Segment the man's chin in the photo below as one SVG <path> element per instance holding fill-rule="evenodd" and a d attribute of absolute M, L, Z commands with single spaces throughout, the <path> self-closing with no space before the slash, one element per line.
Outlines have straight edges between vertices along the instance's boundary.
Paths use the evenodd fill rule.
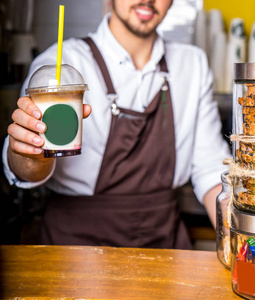
<path fill-rule="evenodd" d="M 127 24 L 125 24 L 128 30 L 132 33 L 138 37 L 143 38 L 148 38 L 154 35 L 155 35 L 156 31 L 156 28 L 148 29 L 141 29 L 133 28 Z"/>
<path fill-rule="evenodd" d="M 155 31 L 151 32 L 146 32 L 148 33 L 144 32 L 137 32 L 134 34 L 138 37 L 143 38 L 145 39 L 155 35 Z"/>

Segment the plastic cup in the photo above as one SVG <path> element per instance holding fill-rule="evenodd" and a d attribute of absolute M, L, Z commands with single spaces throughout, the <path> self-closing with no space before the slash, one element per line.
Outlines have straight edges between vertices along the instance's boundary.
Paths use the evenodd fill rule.
<path fill-rule="evenodd" d="M 61 70 L 61 81 L 59 86 L 55 78 L 56 74 L 56 65 L 47 65 L 38 69 L 32 76 L 26 89 L 26 93 L 38 107 L 42 113 L 42 121 L 46 124 L 47 128 L 46 132 L 40 135 L 45 141 L 43 148 L 44 157 L 61 157 L 81 154 L 82 142 L 83 103 L 83 98 L 84 92 L 88 89 L 81 74 L 74 68 L 68 65 L 62 65 Z"/>

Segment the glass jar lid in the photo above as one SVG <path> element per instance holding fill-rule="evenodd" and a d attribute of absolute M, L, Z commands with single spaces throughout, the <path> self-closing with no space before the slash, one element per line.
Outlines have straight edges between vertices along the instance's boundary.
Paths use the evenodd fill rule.
<path fill-rule="evenodd" d="M 234 72 L 233 79 L 236 80 L 255 80 L 255 63 L 235 63 L 234 66 Z"/>
<path fill-rule="evenodd" d="M 255 234 L 255 215 L 249 214 L 239 210 L 234 207 L 233 208 L 231 216 L 231 229 L 235 230 L 236 231 L 247 232 L 245 233 Z"/>

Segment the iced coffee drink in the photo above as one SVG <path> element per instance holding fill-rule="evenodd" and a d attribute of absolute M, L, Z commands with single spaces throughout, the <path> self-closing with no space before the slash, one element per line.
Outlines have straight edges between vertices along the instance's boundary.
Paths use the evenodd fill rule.
<path fill-rule="evenodd" d="M 26 92 L 42 112 L 42 120 L 48 128 L 44 134 L 40 134 L 45 141 L 43 148 L 44 157 L 57 157 L 81 154 L 82 142 L 83 103 L 83 95 L 87 87 L 80 73 L 72 67 L 67 65 L 62 65 L 62 72 L 61 81 L 58 86 L 54 77 L 56 66 L 45 66 L 37 70 L 30 79 L 29 86 Z"/>

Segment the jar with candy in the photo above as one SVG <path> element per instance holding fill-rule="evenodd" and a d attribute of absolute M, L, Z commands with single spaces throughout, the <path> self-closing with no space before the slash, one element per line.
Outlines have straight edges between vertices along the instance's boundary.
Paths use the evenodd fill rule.
<path fill-rule="evenodd" d="M 217 256 L 220 261 L 226 268 L 230 269 L 231 263 L 230 238 L 230 234 L 229 219 L 228 221 L 229 216 L 228 212 L 230 203 L 231 193 L 231 186 L 228 182 L 228 172 L 224 172 L 221 176 L 222 186 L 222 190 L 217 198 L 216 207 L 216 236 Z"/>
<path fill-rule="evenodd" d="M 231 227 L 230 231 L 231 243 L 231 253 L 232 251 L 231 260 L 232 287 L 235 292 L 241 296 L 247 299 L 255 299 L 255 232 L 255 215 L 250 214 L 243 212 L 239 210 L 234 207 L 231 216 Z"/>
<path fill-rule="evenodd" d="M 233 133 L 231 137 L 233 144 L 233 157 L 237 167 L 235 173 L 235 179 L 233 188 L 234 198 L 234 204 L 239 210 L 255 213 L 255 63 L 238 63 L 234 65 L 234 76 L 233 99 Z"/>

